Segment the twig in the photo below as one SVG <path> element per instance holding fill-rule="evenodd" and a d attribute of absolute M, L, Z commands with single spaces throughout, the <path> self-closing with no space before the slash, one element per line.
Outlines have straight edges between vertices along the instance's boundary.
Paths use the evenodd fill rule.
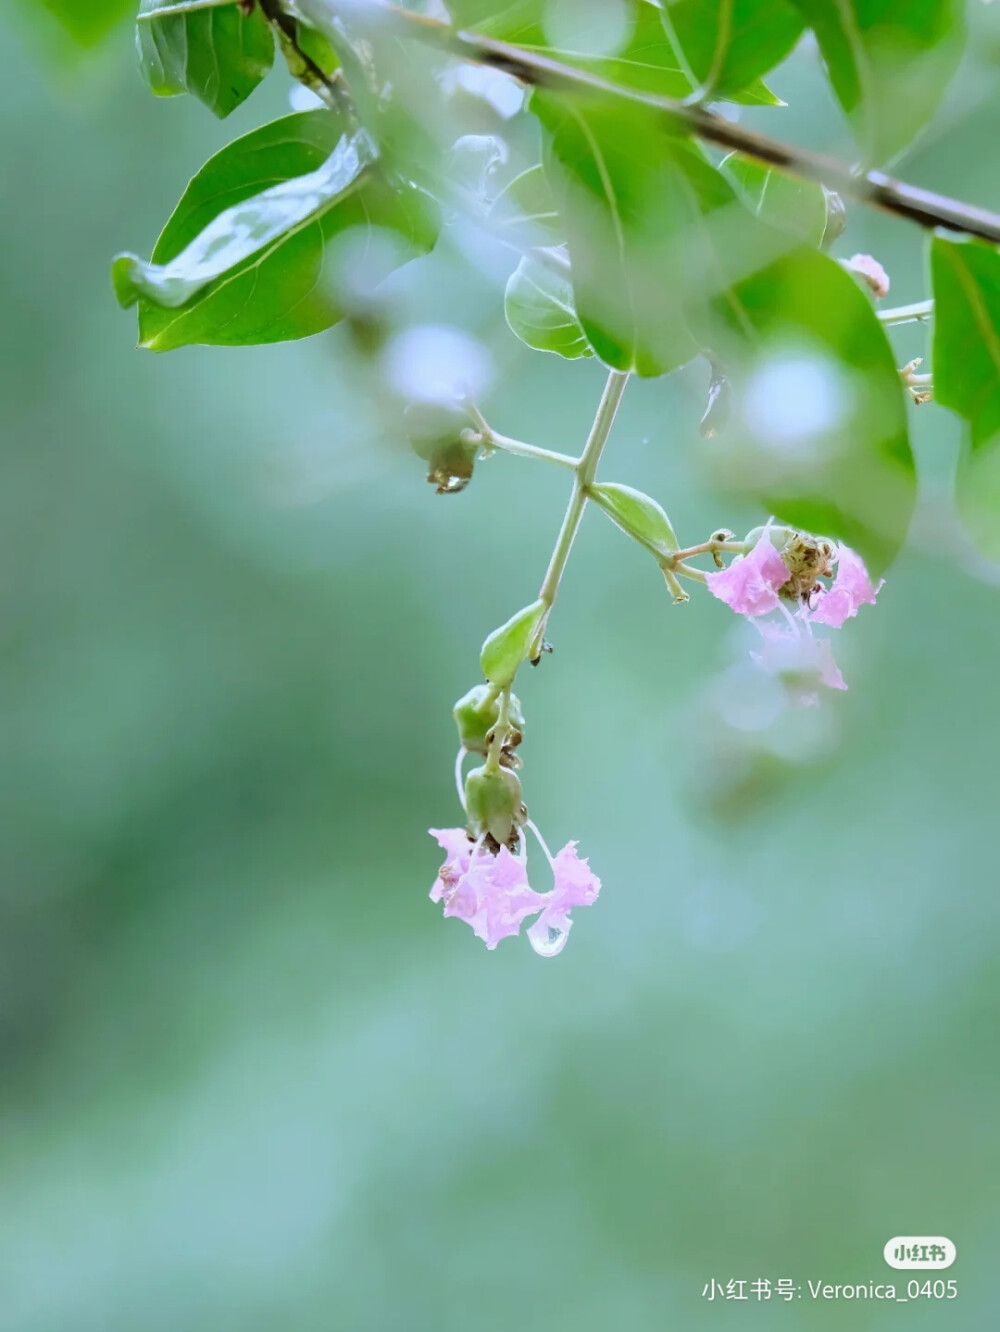
<path fill-rule="evenodd" d="M 332 109 L 346 114 L 352 121 L 356 119 L 352 100 L 342 80 L 336 72 L 332 77 L 306 52 L 299 41 L 297 20 L 285 10 L 282 0 L 259 0 L 260 10 L 278 34 L 281 44 L 301 62 L 303 72 L 292 71 L 296 77 L 319 96 Z"/>
<path fill-rule="evenodd" d="M 926 300 L 921 302 L 889 309 L 878 312 L 878 318 L 885 326 L 893 326 L 911 322 L 921 322 L 931 317 L 934 312 L 934 300 Z"/>
<path fill-rule="evenodd" d="M 789 145 L 731 122 L 701 107 L 622 86 L 544 55 L 472 33 L 455 30 L 438 20 L 406 10 L 384 0 L 298 0 L 298 7 L 307 18 L 321 27 L 339 17 L 350 17 L 398 36 L 410 37 L 466 60 L 500 69 L 528 85 L 549 90 L 615 99 L 647 107 L 671 133 L 687 132 L 724 149 L 739 152 L 780 171 L 822 183 L 844 195 L 930 228 L 941 227 L 1000 244 L 1000 215 L 896 180 L 879 171 L 861 172 L 836 159 L 796 146 Z"/>

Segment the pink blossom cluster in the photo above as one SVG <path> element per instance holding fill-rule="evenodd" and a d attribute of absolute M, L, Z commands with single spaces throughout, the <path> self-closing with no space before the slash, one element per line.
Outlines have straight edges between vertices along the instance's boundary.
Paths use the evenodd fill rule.
<path fill-rule="evenodd" d="M 502 846 L 496 855 L 470 839 L 464 827 L 430 831 L 447 855 L 429 895 L 432 901 L 444 903 L 444 916 L 462 918 L 491 951 L 505 937 L 519 934 L 523 920 L 537 913 L 537 918 L 527 931 L 532 948 L 541 956 L 555 956 L 563 949 L 573 922 L 569 915 L 571 908 L 593 904 L 600 891 L 600 880 L 591 872 L 587 860 L 579 858 L 575 842 L 570 842 L 551 859 L 555 887 L 546 894 L 537 893 L 528 883 L 526 858 Z"/>
<path fill-rule="evenodd" d="M 843 690 L 847 688 L 833 655 L 830 639 L 814 637 L 811 626 L 816 624 L 838 629 L 865 604 L 874 604 L 882 583 L 873 586 L 861 556 L 841 543 L 836 552 L 837 573 L 831 588 L 814 590 L 793 615 L 783 603 L 779 592 L 793 577 L 766 529 L 751 551 L 719 572 L 707 574 L 708 590 L 737 613 L 754 620 L 780 609 L 785 619 L 759 622 L 757 626 L 764 640 L 761 652 L 752 654 L 756 662 L 769 672 L 798 680 L 800 702 L 816 701 L 808 686 L 817 685 Z"/>

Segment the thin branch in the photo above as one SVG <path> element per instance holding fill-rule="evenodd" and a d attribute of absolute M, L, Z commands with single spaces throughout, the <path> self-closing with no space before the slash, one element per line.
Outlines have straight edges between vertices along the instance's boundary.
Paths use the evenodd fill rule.
<path fill-rule="evenodd" d="M 1000 215 L 894 179 L 879 171 L 861 172 L 836 159 L 800 147 L 789 145 L 731 122 L 703 108 L 619 85 L 544 55 L 472 33 L 456 31 L 443 22 L 401 8 L 384 0 L 298 0 L 298 8 L 318 26 L 346 16 L 401 36 L 410 37 L 467 60 L 502 70 L 528 85 L 555 91 L 621 100 L 647 107 L 670 133 L 686 132 L 724 149 L 739 152 L 780 171 L 822 183 L 845 196 L 930 228 L 941 227 L 1000 244 Z"/>
<path fill-rule="evenodd" d="M 463 437 L 467 435 L 471 436 L 469 443 L 479 443 L 488 453 L 495 450 L 515 456 L 548 462 L 566 469 L 575 470 L 579 464 L 579 458 L 510 438 L 490 429 L 481 433 L 475 431 L 463 432 Z"/>
<path fill-rule="evenodd" d="M 300 44 L 297 20 L 285 10 L 281 0 L 259 0 L 261 12 L 274 29 L 284 50 L 290 71 L 295 77 L 324 101 L 331 109 L 345 114 L 352 122 L 356 119 L 352 100 L 341 78 L 336 73 L 331 77 Z M 300 69 L 293 68 L 292 60 L 299 62 Z"/>
<path fill-rule="evenodd" d="M 885 326 L 892 326 L 912 322 L 923 321 L 931 317 L 934 312 L 934 303 L 932 299 L 884 310 L 878 312 L 878 318 Z"/>
<path fill-rule="evenodd" d="M 176 0 L 175 3 L 165 4 L 155 9 L 142 11 L 136 15 L 136 23 L 146 22 L 174 16 L 238 4 L 240 0 Z"/>
<path fill-rule="evenodd" d="M 534 661 L 541 651 L 548 617 L 554 603 L 561 579 L 588 500 L 588 488 L 592 484 L 630 374 L 612 370 L 608 375 L 584 451 L 576 462 L 572 493 L 538 597 L 545 604 L 545 610 L 528 651 L 528 659 Z"/>

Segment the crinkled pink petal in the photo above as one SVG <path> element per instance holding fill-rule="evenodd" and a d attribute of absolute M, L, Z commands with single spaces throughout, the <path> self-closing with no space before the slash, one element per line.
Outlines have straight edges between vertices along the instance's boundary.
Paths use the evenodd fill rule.
<path fill-rule="evenodd" d="M 872 584 L 865 565 L 860 556 L 849 547 L 842 544 L 839 548 L 837 575 L 834 586 L 848 592 L 856 607 L 865 603 L 875 605 L 877 594 L 883 584 L 883 579 L 876 587 Z"/>
<path fill-rule="evenodd" d="M 446 859 L 430 892 L 431 900 L 437 902 L 449 897 L 469 868 L 471 861 L 474 844 L 469 838 L 465 828 L 442 829 L 430 829 L 430 836 L 434 836 L 446 854 Z"/>
<path fill-rule="evenodd" d="M 819 675 L 820 682 L 828 688 L 839 690 L 847 690 L 847 685 L 834 658 L 832 644 L 828 638 L 810 640 L 815 644 L 815 660 Z"/>
<path fill-rule="evenodd" d="M 814 604 L 810 617 L 814 622 L 838 628 L 856 614 L 861 604 L 875 604 L 882 582 L 877 587 L 872 584 L 864 563 L 860 556 L 848 546 L 840 545 L 839 550 L 837 573 L 833 586 L 828 592 L 820 594 Z"/>
<path fill-rule="evenodd" d="M 890 280 L 884 268 L 873 256 L 859 253 L 852 256 L 845 261 L 846 267 L 856 273 L 864 279 L 876 297 L 881 298 L 887 295 L 890 288 Z"/>
<path fill-rule="evenodd" d="M 463 919 L 492 951 L 503 937 L 519 933 L 522 920 L 544 908 L 546 898 L 530 889 L 524 863 L 503 846 L 495 857 L 481 848 L 473 855 L 474 846 L 463 829 L 431 830 L 448 856 L 430 893 L 431 900 L 444 902 L 444 916 Z"/>
<path fill-rule="evenodd" d="M 579 857 L 575 842 L 568 843 L 553 860 L 555 887 L 545 895 L 535 892 L 528 883 L 525 862 L 502 846 L 496 856 L 481 848 L 477 850 L 464 829 L 430 830 L 448 856 L 430 893 L 432 900 L 444 902 L 444 917 L 456 917 L 466 922 L 491 951 L 505 937 L 518 934 L 525 917 L 541 913 L 528 932 L 533 948 L 543 956 L 553 956 L 562 949 L 572 923 L 568 914 L 573 907 L 592 904 L 600 892 L 600 880 L 592 873 L 586 860 Z"/>
<path fill-rule="evenodd" d="M 847 686 L 835 662 L 830 639 L 815 638 L 804 629 L 773 622 L 758 625 L 765 640 L 762 652 L 751 652 L 752 659 L 770 674 L 782 677 L 794 702 L 803 705 L 813 705 L 819 701 L 813 687 L 821 684 L 831 689 L 846 690 Z"/>
<path fill-rule="evenodd" d="M 600 880 L 590 869 L 588 860 L 580 858 L 576 849 L 577 845 L 575 841 L 566 844 L 555 856 L 553 864 L 555 881 L 551 896 L 567 908 L 592 904 L 599 895 L 601 886 Z"/>
<path fill-rule="evenodd" d="M 591 905 L 599 896 L 601 885 L 599 878 L 591 871 L 587 860 L 579 857 L 575 842 L 570 842 L 555 856 L 553 864 L 555 884 L 552 890 L 544 898 L 544 910 L 528 931 L 528 938 L 536 952 L 543 956 L 554 956 L 562 951 L 573 923 L 568 913 L 573 907 Z"/>
<path fill-rule="evenodd" d="M 478 936 L 483 940 L 491 951 L 502 938 L 518 934 L 523 920 L 544 906 L 545 898 L 530 888 L 527 877 L 525 863 L 502 846 L 495 859 L 487 854 L 475 859 L 467 880 L 477 888 L 479 909 L 475 923 L 469 922 Z"/>
<path fill-rule="evenodd" d="M 845 590 L 834 587 L 827 591 L 817 594 L 810 617 L 814 622 L 839 629 L 852 616 L 857 613 L 849 593 Z"/>
<path fill-rule="evenodd" d="M 777 608 L 779 604 L 778 591 L 790 578 L 790 573 L 766 532 L 747 555 L 736 560 L 724 570 L 708 574 L 706 580 L 709 591 L 737 613 L 753 617 L 763 615 Z"/>

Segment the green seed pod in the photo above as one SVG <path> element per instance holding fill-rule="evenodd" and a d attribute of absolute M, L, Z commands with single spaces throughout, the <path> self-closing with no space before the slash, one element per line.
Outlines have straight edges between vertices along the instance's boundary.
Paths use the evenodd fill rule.
<path fill-rule="evenodd" d="M 517 830 L 526 822 L 527 814 L 523 801 L 521 783 L 515 772 L 502 766 L 491 772 L 485 765 L 470 772 L 466 780 L 465 791 L 469 830 L 475 838 L 487 833 L 500 845 L 509 845 L 517 840 Z"/>
<path fill-rule="evenodd" d="M 489 699 L 492 691 L 489 685 L 482 684 L 473 688 L 454 704 L 453 713 L 459 734 L 460 743 L 467 751 L 484 755 L 487 753 L 489 735 L 499 718 L 499 698 Z M 508 713 L 511 735 L 508 743 L 513 747 L 519 744 L 523 735 L 524 721 L 519 700 L 512 693 Z"/>

